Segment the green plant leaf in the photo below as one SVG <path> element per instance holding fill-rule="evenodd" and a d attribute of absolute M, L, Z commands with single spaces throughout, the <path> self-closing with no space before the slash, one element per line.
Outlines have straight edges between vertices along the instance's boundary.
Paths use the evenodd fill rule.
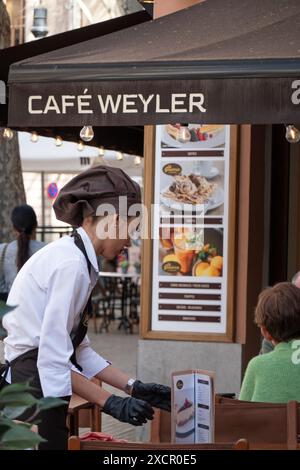
<path fill-rule="evenodd" d="M 14 427 L 15 423 L 11 420 L 5 417 L 0 414 L 0 442 L 1 440 L 1 435 L 9 429 L 9 428 Z"/>
<path fill-rule="evenodd" d="M 4 301 L 0 301 L 0 318 L 1 318 L 7 313 L 15 309 L 17 307 L 15 306 L 8 306 Z"/>
<path fill-rule="evenodd" d="M 29 407 L 33 405 L 37 404 L 38 400 L 31 395 L 32 394 L 25 392 L 27 393 L 14 393 L 10 395 L 8 394 L 5 395 L 0 397 L 0 408 L 4 408 L 5 406 L 16 407 L 20 407 L 22 406 Z"/>
<path fill-rule="evenodd" d="M 30 386 L 28 382 L 25 383 L 11 384 L 3 388 L 0 392 L 0 404 L 5 397 L 23 393 L 32 393 L 37 390 L 34 387 Z"/>
<path fill-rule="evenodd" d="M 3 340 L 7 335 L 7 331 L 3 328 L 0 326 L 0 340 Z"/>
<path fill-rule="evenodd" d="M 65 404 L 67 404 L 67 402 L 62 400 L 58 398 L 52 397 L 44 397 L 46 398 L 42 398 L 38 401 L 37 406 L 40 411 L 61 406 Z"/>
<path fill-rule="evenodd" d="M 1 448 L 4 449 L 18 450 L 25 449 L 34 447 L 38 444 L 46 441 L 42 437 L 32 431 L 27 427 L 25 427 L 21 424 L 15 424 L 17 425 L 10 429 L 2 435 L 1 440 Z"/>
<path fill-rule="evenodd" d="M 27 405 L 25 406 L 13 407 L 9 406 L 5 407 L 2 411 L 3 415 L 4 416 L 9 419 L 13 419 L 12 420 L 17 418 L 20 416 L 27 410 L 28 406 Z"/>

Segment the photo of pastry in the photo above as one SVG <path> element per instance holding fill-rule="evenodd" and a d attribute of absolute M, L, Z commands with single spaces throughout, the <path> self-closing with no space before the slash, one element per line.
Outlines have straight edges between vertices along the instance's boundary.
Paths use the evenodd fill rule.
<path fill-rule="evenodd" d="M 186 213 L 197 213 L 200 215 L 204 214 L 223 215 L 224 209 L 224 162 L 216 161 L 208 159 L 196 162 L 180 162 L 180 165 L 176 163 L 176 174 L 172 164 L 163 165 L 162 170 L 160 200 L 163 212 Z"/>
<path fill-rule="evenodd" d="M 212 228 L 196 228 L 183 226 L 171 228 L 160 229 L 160 245 L 159 258 L 160 262 L 159 275 L 189 276 L 206 278 L 215 277 L 222 277 L 223 273 L 223 230 Z"/>
<path fill-rule="evenodd" d="M 175 405 L 176 422 L 176 426 L 178 427 L 182 427 L 186 425 L 189 421 L 193 419 L 195 414 L 195 408 L 193 402 L 187 398 L 186 398 L 181 406 Z"/>
<path fill-rule="evenodd" d="M 161 148 L 186 148 L 195 149 L 221 147 L 225 145 L 225 126 L 217 124 L 188 124 L 177 123 L 173 124 L 169 124 L 162 127 L 162 137 Z"/>

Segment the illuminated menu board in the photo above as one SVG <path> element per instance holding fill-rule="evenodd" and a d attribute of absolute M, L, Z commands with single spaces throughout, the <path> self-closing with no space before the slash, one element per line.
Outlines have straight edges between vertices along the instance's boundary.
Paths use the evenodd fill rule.
<path fill-rule="evenodd" d="M 227 298 L 229 202 L 230 136 L 230 125 L 170 124 L 156 127 L 155 160 L 153 268 L 152 277 L 153 281 L 151 330 L 157 331 L 225 334 L 227 326 Z"/>

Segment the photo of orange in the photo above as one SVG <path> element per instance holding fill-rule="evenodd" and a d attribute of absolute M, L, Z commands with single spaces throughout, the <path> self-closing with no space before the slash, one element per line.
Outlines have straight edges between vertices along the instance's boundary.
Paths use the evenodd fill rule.
<path fill-rule="evenodd" d="M 210 277 L 221 277 L 223 274 L 223 229 L 207 228 L 197 228 L 182 226 L 169 229 L 171 233 L 165 232 L 167 238 L 163 239 L 163 231 L 160 232 L 160 275 L 184 276 L 201 277 L 205 278 Z"/>

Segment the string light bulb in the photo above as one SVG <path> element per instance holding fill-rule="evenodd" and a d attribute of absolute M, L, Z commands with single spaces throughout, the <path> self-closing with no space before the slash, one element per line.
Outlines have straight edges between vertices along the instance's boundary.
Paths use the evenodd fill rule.
<path fill-rule="evenodd" d="M 80 140 L 78 143 L 77 148 L 78 151 L 83 151 L 85 147 L 84 143 Z"/>
<path fill-rule="evenodd" d="M 60 136 L 56 136 L 55 141 L 55 145 L 58 147 L 62 145 L 63 144 L 63 140 Z"/>
<path fill-rule="evenodd" d="M 12 129 L 8 128 L 4 128 L 3 133 L 3 135 L 2 133 L 4 139 L 8 141 L 10 141 L 13 137 L 14 133 L 13 133 Z"/>
<path fill-rule="evenodd" d="M 292 144 L 300 141 L 300 131 L 293 125 L 287 125 L 286 128 L 286 132 L 285 136 L 288 142 Z"/>
<path fill-rule="evenodd" d="M 85 126 L 81 129 L 80 134 L 80 138 L 85 142 L 90 142 L 94 137 L 94 132 L 92 126 Z"/>
<path fill-rule="evenodd" d="M 102 147 L 99 147 L 98 151 L 98 155 L 101 157 L 103 157 L 105 152 L 104 149 L 104 147 L 100 146 Z"/>
<path fill-rule="evenodd" d="M 136 165 L 140 165 L 141 163 L 141 157 L 140 156 L 136 156 L 134 159 L 134 164 Z"/>
<path fill-rule="evenodd" d="M 119 161 L 123 160 L 123 153 L 118 151 L 117 153 L 116 151 L 116 159 Z"/>
<path fill-rule="evenodd" d="M 31 142 L 36 143 L 38 141 L 39 137 L 36 131 L 33 131 L 31 134 Z"/>

